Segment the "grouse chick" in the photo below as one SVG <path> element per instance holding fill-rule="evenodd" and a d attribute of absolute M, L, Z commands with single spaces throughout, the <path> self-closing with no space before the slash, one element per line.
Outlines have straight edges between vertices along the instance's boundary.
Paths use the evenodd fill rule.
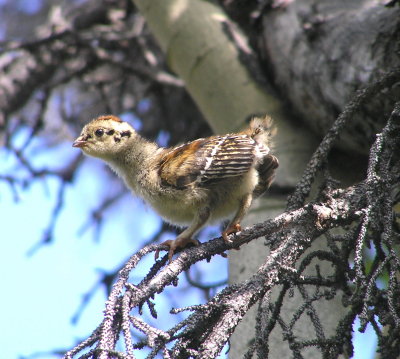
<path fill-rule="evenodd" d="M 164 148 L 143 138 L 126 122 L 113 115 L 105 115 L 94 119 L 84 127 L 80 135 L 73 143 L 73 147 L 78 147 L 87 155 L 102 159 L 123 179 L 127 187 L 144 200 L 168 222 L 181 226 L 189 225 L 176 239 L 163 242 L 169 247 L 169 261 L 178 248 L 183 248 L 190 243 L 197 245 L 199 241 L 193 240 L 193 235 L 208 222 L 220 220 L 234 216 L 222 234 L 223 240 L 230 242 L 229 235 L 241 231 L 240 223 L 254 199 L 266 191 L 272 182 L 278 163 L 277 158 L 270 153 L 272 130 L 270 117 L 252 119 L 248 128 L 238 133 L 219 135 L 203 138 L 173 148 Z"/>

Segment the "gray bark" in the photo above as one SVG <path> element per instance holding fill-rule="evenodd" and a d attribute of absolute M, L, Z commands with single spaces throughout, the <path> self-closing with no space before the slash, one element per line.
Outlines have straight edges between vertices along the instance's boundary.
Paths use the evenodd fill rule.
<path fill-rule="evenodd" d="M 284 9 L 280 8 L 266 12 L 262 19 L 263 32 L 260 46 L 263 50 L 270 72 L 273 76 L 277 87 L 291 103 L 294 111 L 319 135 L 324 134 L 349 100 L 356 90 L 377 79 L 384 73 L 400 65 L 400 7 L 389 8 L 377 1 L 365 0 L 361 1 L 297 0 Z M 353 150 L 366 152 L 375 135 L 383 125 L 392 108 L 394 101 L 400 97 L 399 86 L 394 86 L 375 98 L 354 118 L 343 138 L 342 147 Z"/>

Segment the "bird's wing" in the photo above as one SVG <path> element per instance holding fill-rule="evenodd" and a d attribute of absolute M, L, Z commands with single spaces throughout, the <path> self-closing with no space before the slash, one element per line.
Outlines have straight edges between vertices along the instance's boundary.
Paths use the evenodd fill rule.
<path fill-rule="evenodd" d="M 200 139 L 165 152 L 159 167 L 159 174 L 163 185 L 167 185 L 182 189 L 190 185 L 195 184 L 200 186 L 216 182 L 229 177 L 239 176 L 249 171 L 254 162 L 257 143 L 247 135 L 238 134 L 238 135 L 215 136 L 205 139 Z"/>

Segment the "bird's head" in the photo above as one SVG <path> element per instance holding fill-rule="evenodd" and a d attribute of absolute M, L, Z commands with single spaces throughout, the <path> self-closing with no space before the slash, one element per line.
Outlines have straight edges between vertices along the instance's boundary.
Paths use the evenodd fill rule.
<path fill-rule="evenodd" d="M 128 123 L 123 121 L 117 117 L 112 115 L 105 115 L 92 120 L 91 122 L 84 126 L 79 137 L 74 141 L 73 146 L 79 148 L 86 154 L 94 157 L 98 157 L 107 160 L 118 154 L 124 147 L 128 141 L 132 136 L 136 136 L 136 132 Z"/>

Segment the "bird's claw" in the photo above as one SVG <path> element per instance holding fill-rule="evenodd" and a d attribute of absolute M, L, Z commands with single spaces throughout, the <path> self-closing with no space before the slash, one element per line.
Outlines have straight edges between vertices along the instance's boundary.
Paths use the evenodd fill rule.
<path fill-rule="evenodd" d="M 237 233 L 237 232 L 241 231 L 241 225 L 237 223 L 233 224 L 231 224 L 226 230 L 222 232 L 222 236 L 225 242 L 228 243 L 232 243 L 233 241 L 228 238 L 229 235 L 233 233 Z"/>
<path fill-rule="evenodd" d="M 182 249 L 189 245 L 190 244 L 194 244 L 192 245 L 197 246 L 201 243 L 199 241 L 191 238 L 179 238 L 179 237 L 174 240 L 168 240 L 161 243 L 160 246 L 164 245 L 169 247 L 168 254 L 168 259 L 170 263 L 174 254 L 177 249 Z M 157 249 L 155 252 L 155 259 L 157 260 L 159 256 L 159 252 L 164 249 Z"/>

